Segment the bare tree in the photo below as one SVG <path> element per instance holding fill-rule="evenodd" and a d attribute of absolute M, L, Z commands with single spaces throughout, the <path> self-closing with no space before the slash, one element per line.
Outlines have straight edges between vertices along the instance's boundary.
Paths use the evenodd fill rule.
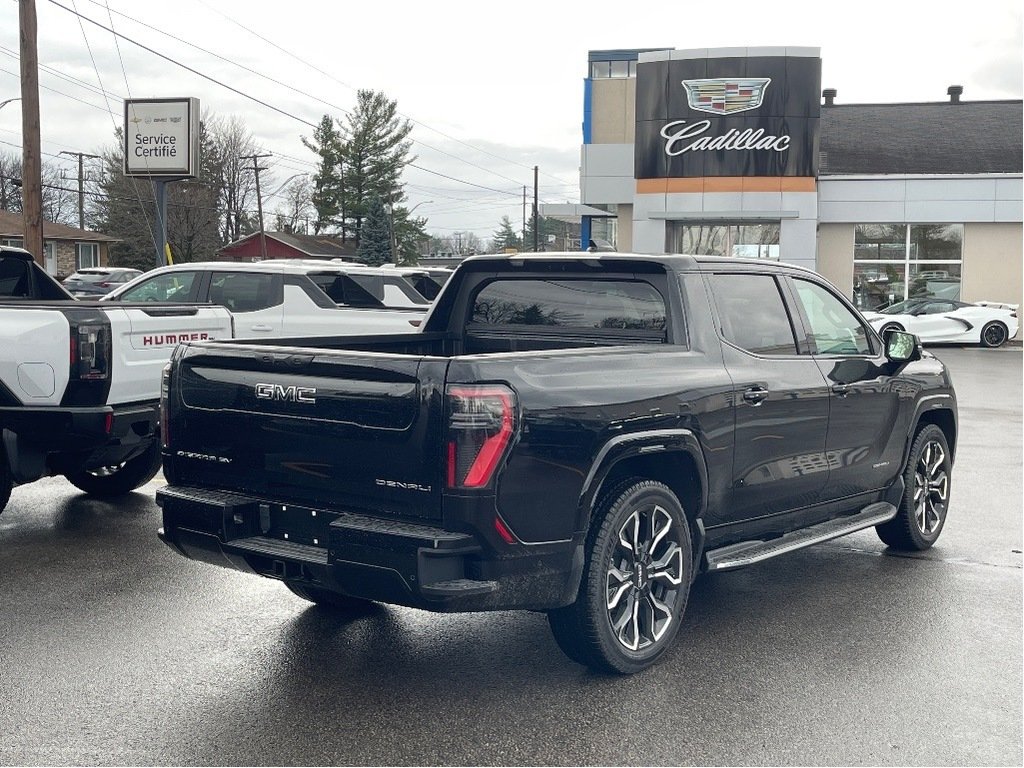
<path fill-rule="evenodd" d="M 217 153 L 220 176 L 220 204 L 223 212 L 221 225 L 224 242 L 232 242 L 255 229 L 256 191 L 256 181 L 252 162 L 241 157 L 258 154 L 261 149 L 243 120 L 239 116 L 232 115 L 209 118 L 209 129 L 213 151 Z"/>
<path fill-rule="evenodd" d="M 312 181 L 308 175 L 303 174 L 286 185 L 282 192 L 283 203 L 278 205 L 275 212 L 275 229 L 288 232 L 306 234 L 310 218 L 316 214 L 312 201 L 313 187 Z"/>

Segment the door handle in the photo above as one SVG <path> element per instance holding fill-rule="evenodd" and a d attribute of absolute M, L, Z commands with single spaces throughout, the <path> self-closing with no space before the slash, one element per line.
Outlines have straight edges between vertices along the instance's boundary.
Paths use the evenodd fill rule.
<path fill-rule="evenodd" d="M 841 397 L 845 397 L 850 391 L 850 385 L 843 383 L 838 383 L 833 385 L 832 385 L 831 389 L 833 393 Z"/>
<path fill-rule="evenodd" d="M 767 389 L 759 386 L 755 386 L 748 389 L 744 392 L 743 397 L 744 400 L 754 406 L 759 406 L 768 397 L 769 393 Z"/>
<path fill-rule="evenodd" d="M 251 330 L 256 331 L 273 331 L 273 326 L 265 324 L 256 324 L 251 326 Z"/>

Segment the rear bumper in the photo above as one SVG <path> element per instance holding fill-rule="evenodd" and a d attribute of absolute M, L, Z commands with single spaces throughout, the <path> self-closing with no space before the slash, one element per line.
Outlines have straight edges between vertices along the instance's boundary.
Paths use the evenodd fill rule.
<path fill-rule="evenodd" d="M 350 512 L 330 512 L 206 489 L 169 485 L 157 491 L 157 503 L 162 507 L 164 527 L 157 534 L 167 545 L 187 558 L 279 579 L 310 584 L 352 596 L 440 612 L 456 612 L 517 609 L 547 610 L 574 601 L 583 565 L 582 546 L 516 547 L 506 554 L 492 551 L 480 537 L 417 523 L 387 519 Z"/>
<path fill-rule="evenodd" d="M 20 482 L 33 481 L 47 472 L 38 470 L 45 463 L 47 471 L 64 472 L 108 466 L 121 463 L 145 451 L 158 436 L 159 404 L 154 402 L 127 406 L 63 407 L 54 408 L 0 407 L 0 430 L 16 478 Z"/>

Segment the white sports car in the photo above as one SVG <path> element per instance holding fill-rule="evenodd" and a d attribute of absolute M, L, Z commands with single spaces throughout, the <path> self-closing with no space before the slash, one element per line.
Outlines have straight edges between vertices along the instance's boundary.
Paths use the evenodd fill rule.
<path fill-rule="evenodd" d="M 876 312 L 865 311 L 861 313 L 880 334 L 890 329 L 903 330 L 917 335 L 923 343 L 979 343 L 987 347 L 998 347 L 1018 333 L 1018 305 L 984 301 L 973 304 L 945 299 L 929 298 L 912 298 L 892 305 Z"/>

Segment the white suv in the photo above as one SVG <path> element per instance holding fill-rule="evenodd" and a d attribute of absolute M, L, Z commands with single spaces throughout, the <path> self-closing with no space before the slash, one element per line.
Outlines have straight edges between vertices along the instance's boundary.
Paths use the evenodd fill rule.
<path fill-rule="evenodd" d="M 190 302 L 219 304 L 230 310 L 235 318 L 235 336 L 241 338 L 411 332 L 418 326 L 430 304 L 403 276 L 367 267 L 332 262 L 303 260 L 269 260 L 255 263 L 219 262 L 186 263 L 154 269 L 102 298 L 106 302 Z"/>

